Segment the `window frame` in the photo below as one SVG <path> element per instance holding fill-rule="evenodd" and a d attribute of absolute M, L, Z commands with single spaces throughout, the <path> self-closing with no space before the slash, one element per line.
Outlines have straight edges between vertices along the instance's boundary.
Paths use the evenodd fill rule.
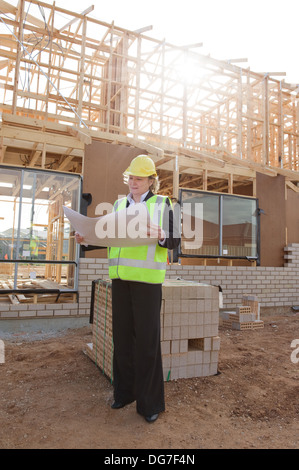
<path fill-rule="evenodd" d="M 61 293 L 78 293 L 79 271 L 80 246 L 76 243 L 75 250 L 74 260 L 63 260 L 29 259 L 23 260 L 18 258 L 8 259 L 0 259 L 0 263 L 14 264 L 13 273 L 13 286 L 9 289 L 0 289 L 0 294 L 19 293 L 34 293 L 38 294 L 49 293 L 57 293 L 58 298 Z M 58 287 L 54 289 L 43 288 L 31 289 L 23 289 L 17 288 L 18 270 L 18 266 L 20 263 L 34 265 L 44 264 L 57 265 L 74 265 L 75 269 L 73 288 L 67 287 L 61 289 Z M 19 253 L 20 239 L 20 225 L 22 214 L 22 202 L 24 190 L 23 185 L 25 173 L 43 174 L 66 177 L 73 177 L 78 179 L 78 200 L 77 209 L 79 213 L 81 210 L 82 184 L 82 175 L 75 173 L 71 173 L 44 169 L 34 168 L 20 167 L 8 165 L 0 165 L 0 171 L 16 171 L 21 173 L 20 178 L 20 188 L 19 199 L 20 209 L 18 215 L 16 247 L 16 253 Z"/>
<path fill-rule="evenodd" d="M 181 225 L 182 230 L 183 218 L 183 210 L 182 206 L 184 202 L 183 199 L 183 195 L 187 193 L 198 194 L 202 194 L 213 197 L 218 197 L 219 200 L 218 205 L 219 209 L 218 218 L 219 235 L 218 254 L 213 255 L 207 254 L 193 254 L 185 253 L 182 249 L 182 242 L 180 242 L 178 249 L 178 258 L 190 258 L 235 259 L 251 261 L 255 261 L 257 265 L 260 265 L 260 218 L 259 199 L 252 196 L 245 196 L 241 195 L 208 191 L 186 188 L 179 188 L 179 195 L 178 204 L 180 205 Z M 255 235 L 256 245 L 255 256 L 236 256 L 227 254 L 223 254 L 223 203 L 224 197 L 254 200 L 256 203 L 256 224 Z"/>

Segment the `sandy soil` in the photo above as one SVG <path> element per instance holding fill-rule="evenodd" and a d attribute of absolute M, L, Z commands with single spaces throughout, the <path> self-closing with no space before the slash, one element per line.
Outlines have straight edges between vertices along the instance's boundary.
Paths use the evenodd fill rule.
<path fill-rule="evenodd" d="M 112 384 L 84 353 L 85 345 L 93 340 L 89 327 L 57 333 L 37 334 L 1 335 L 5 345 L 5 363 L 0 365 L 0 423 L 0 448 L 5 449 L 276 449 L 298 449 L 299 377 L 299 363 L 291 361 L 291 342 L 299 337 L 299 315 L 294 313 L 287 316 L 267 316 L 264 329 L 252 331 L 237 331 L 220 328 L 221 346 L 219 366 L 219 374 L 211 377 L 176 380 L 165 383 L 166 410 L 154 424 L 148 424 L 136 411 L 134 402 L 120 410 L 111 410 Z"/>

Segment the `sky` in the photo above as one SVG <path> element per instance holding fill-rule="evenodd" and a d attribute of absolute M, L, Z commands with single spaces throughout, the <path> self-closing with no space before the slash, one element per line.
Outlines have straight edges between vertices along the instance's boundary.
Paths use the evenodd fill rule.
<path fill-rule="evenodd" d="M 199 53 L 210 54 L 214 59 L 225 60 L 245 58 L 247 62 L 237 63 L 240 67 L 249 68 L 255 72 L 286 72 L 286 76 L 274 77 L 292 84 L 299 84 L 298 35 L 299 1 L 294 0 L 165 0 L 85 0 L 56 0 L 54 4 L 68 10 L 80 13 L 93 4 L 95 9 L 88 15 L 110 24 L 113 20 L 117 26 L 132 30 L 152 25 L 153 29 L 144 34 L 160 40 L 164 39 L 168 42 L 175 45 L 185 45 L 197 43 L 203 43 L 203 47 L 197 49 Z M 45 0 L 52 5 L 53 0 Z"/>

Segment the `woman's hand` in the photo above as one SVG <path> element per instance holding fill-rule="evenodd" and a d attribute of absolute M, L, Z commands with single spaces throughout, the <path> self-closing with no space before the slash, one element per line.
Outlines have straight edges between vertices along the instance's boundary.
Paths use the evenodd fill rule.
<path fill-rule="evenodd" d="M 155 224 L 152 222 L 151 222 L 147 224 L 147 236 L 151 238 L 155 238 L 159 240 L 159 241 L 163 241 L 166 237 L 166 235 L 164 231 L 160 226 Z"/>
<path fill-rule="evenodd" d="M 78 244 L 82 244 L 84 241 L 84 237 L 82 236 L 77 232 L 75 232 L 75 239 Z"/>

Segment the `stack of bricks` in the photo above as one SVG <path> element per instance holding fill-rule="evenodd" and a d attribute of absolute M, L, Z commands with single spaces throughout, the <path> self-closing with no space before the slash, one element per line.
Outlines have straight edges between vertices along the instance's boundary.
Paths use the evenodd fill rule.
<path fill-rule="evenodd" d="M 101 370 L 108 377 L 112 379 L 113 375 L 113 346 L 112 323 L 112 290 L 110 281 L 98 280 L 95 286 L 95 292 L 92 329 L 92 336 L 93 342 L 88 344 L 87 343 L 86 353 Z"/>
<path fill-rule="evenodd" d="M 240 330 L 249 330 L 263 328 L 264 326 L 264 322 L 260 320 L 260 305 L 257 297 L 252 295 L 243 296 L 242 305 L 236 307 L 236 310 L 232 311 L 222 311 L 220 314 L 220 323 L 222 327 Z"/>
<path fill-rule="evenodd" d="M 249 306 L 251 310 L 251 311 L 254 315 L 254 320 L 260 321 L 260 304 L 257 296 L 251 295 L 244 295 L 242 300 L 242 304 L 245 306 Z"/>
<path fill-rule="evenodd" d="M 162 287 L 161 326 L 161 346 L 164 380 L 168 381 L 180 378 L 189 378 L 213 375 L 217 374 L 220 345 L 220 339 L 218 335 L 219 317 L 219 294 L 218 287 L 186 281 L 172 280 L 166 280 Z M 111 286 L 110 281 L 96 281 L 93 318 L 93 342 L 88 344 L 86 350 L 87 354 L 109 378 L 113 379 L 113 366 L 112 362 L 113 352 L 111 301 Z"/>
<path fill-rule="evenodd" d="M 299 244 L 297 243 L 289 243 L 284 249 L 285 254 L 284 255 L 284 261 L 285 259 L 284 267 L 288 267 L 297 266 L 299 265 Z"/>
<path fill-rule="evenodd" d="M 163 285 L 162 294 L 161 323 L 161 342 L 164 379 L 169 380 L 213 375 L 217 373 L 220 339 L 218 335 L 219 317 L 219 288 L 211 285 L 185 281 L 166 280 Z"/>

